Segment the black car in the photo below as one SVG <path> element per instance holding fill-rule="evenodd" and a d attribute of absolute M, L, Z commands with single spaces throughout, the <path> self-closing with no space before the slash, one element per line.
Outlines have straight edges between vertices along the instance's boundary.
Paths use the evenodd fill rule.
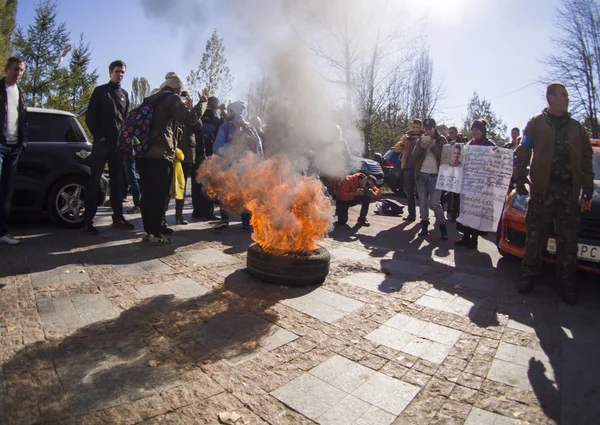
<path fill-rule="evenodd" d="M 406 197 L 404 189 L 403 176 L 401 168 L 402 154 L 395 151 L 395 149 L 391 147 L 381 158 L 381 163 L 385 177 L 385 182 L 392 191 L 397 195 L 401 197 Z"/>
<path fill-rule="evenodd" d="M 351 156 L 349 163 L 349 174 L 360 173 L 367 175 L 371 175 L 375 177 L 377 181 L 377 187 L 383 186 L 384 182 L 384 173 L 382 168 L 380 164 L 376 161 L 356 156 Z"/>
<path fill-rule="evenodd" d="M 85 133 L 75 116 L 68 112 L 48 109 L 28 108 L 28 143 L 20 158 L 12 204 L 12 213 L 33 213 L 48 212 L 55 223 L 61 227 L 72 228 L 80 227 L 83 223 L 84 202 L 87 183 L 90 175 L 90 158 L 92 146 L 88 141 Z M 103 176 L 98 196 L 99 206 L 106 200 L 107 181 Z"/>

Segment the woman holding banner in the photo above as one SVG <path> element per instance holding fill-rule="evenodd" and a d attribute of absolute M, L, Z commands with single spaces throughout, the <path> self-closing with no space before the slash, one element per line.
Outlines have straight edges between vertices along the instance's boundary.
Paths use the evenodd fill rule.
<path fill-rule="evenodd" d="M 492 147 L 497 145 L 486 138 L 487 130 L 487 125 L 488 123 L 486 119 L 480 118 L 482 119 L 477 119 L 472 123 L 471 130 L 473 137 L 471 141 L 466 144 L 466 146 L 488 146 Z M 464 246 L 470 249 L 477 249 L 478 243 L 478 235 L 486 236 L 488 232 L 483 232 L 464 225 L 460 221 L 457 225 L 457 230 L 463 234 L 462 239 L 455 242 L 455 246 Z"/>

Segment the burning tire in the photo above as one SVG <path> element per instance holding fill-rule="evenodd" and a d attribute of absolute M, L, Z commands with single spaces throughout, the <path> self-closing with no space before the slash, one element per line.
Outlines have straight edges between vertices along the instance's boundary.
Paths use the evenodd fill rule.
<path fill-rule="evenodd" d="M 256 242 L 248 248 L 247 263 L 248 273 L 265 282 L 277 284 L 298 286 L 305 285 L 319 284 L 324 281 L 329 271 L 330 255 L 328 251 L 324 248 L 320 247 L 310 255 L 302 256 L 286 256 L 268 253 L 263 250 Z"/>

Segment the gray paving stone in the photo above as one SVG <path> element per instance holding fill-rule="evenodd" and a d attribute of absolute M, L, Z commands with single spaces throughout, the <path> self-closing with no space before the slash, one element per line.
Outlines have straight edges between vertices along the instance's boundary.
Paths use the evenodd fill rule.
<path fill-rule="evenodd" d="M 189 298 L 196 297 L 204 295 L 210 291 L 209 289 L 203 286 L 197 282 L 189 278 L 181 278 L 165 282 L 165 284 L 173 291 L 176 296 L 183 298 Z"/>
<path fill-rule="evenodd" d="M 107 409 L 130 402 L 127 396 L 122 390 L 121 386 L 116 381 L 110 380 L 111 381 L 99 382 L 94 385 L 87 385 L 83 387 L 77 387 L 65 390 L 66 394 L 71 410 L 74 415 L 80 415 L 100 410 Z"/>
<path fill-rule="evenodd" d="M 504 342 L 500 342 L 495 358 L 523 366 L 529 366 L 531 359 L 537 360 L 543 363 L 546 367 L 551 367 L 550 360 L 546 353 L 540 350 L 536 350 L 526 347 L 517 346 Z"/>
<path fill-rule="evenodd" d="M 84 326 L 93 323 L 106 320 L 114 319 L 118 317 L 119 313 L 110 302 L 103 294 L 83 294 L 70 297 L 73 304 Z"/>
<path fill-rule="evenodd" d="M 336 404 L 347 396 L 347 394 L 331 385 L 309 374 L 304 374 L 284 386 L 274 390 L 271 394 L 282 402 L 309 418 L 315 420 Z"/>
<path fill-rule="evenodd" d="M 62 284 L 66 285 L 83 283 L 92 282 L 85 270 L 82 266 L 74 265 L 69 265 L 67 266 L 62 266 L 57 269 L 58 276 Z"/>
<path fill-rule="evenodd" d="M 345 247 L 329 249 L 330 254 L 333 259 L 339 259 L 357 261 L 363 261 L 368 260 L 372 258 L 367 252 L 357 250 Z"/>
<path fill-rule="evenodd" d="M 6 389 L 3 372 L 3 369 L 0 365 L 0 423 L 5 424 L 3 423 L 8 423 L 8 407 L 6 402 L 7 400 L 6 393 Z"/>
<path fill-rule="evenodd" d="M 394 275 L 398 274 L 413 277 L 420 277 L 431 270 L 431 266 L 419 264 L 414 262 L 402 260 L 382 260 L 382 271 Z"/>
<path fill-rule="evenodd" d="M 212 264 L 223 263 L 231 263 L 235 262 L 232 256 L 226 254 L 216 249 L 210 248 L 205 249 L 190 251 L 180 252 L 179 255 L 193 262 L 199 266 L 204 266 Z"/>
<path fill-rule="evenodd" d="M 115 264 L 112 266 L 118 274 L 124 277 L 136 276 L 138 275 L 147 273 L 147 271 L 142 268 L 138 263 L 133 263 L 131 264 Z"/>
<path fill-rule="evenodd" d="M 55 299 L 41 299 L 37 301 L 37 305 L 42 325 L 45 332 L 57 332 L 62 333 L 84 326 L 70 298 L 57 298 Z"/>
<path fill-rule="evenodd" d="M 497 359 L 494 359 L 488 372 L 487 379 L 498 382 L 518 388 L 533 391 L 536 386 L 538 390 L 543 387 L 549 391 L 558 391 L 552 369 L 547 367 L 533 359 L 531 365 L 525 366 Z"/>
<path fill-rule="evenodd" d="M 51 271 L 38 272 L 30 274 L 31 281 L 33 288 L 38 288 L 52 285 L 62 283 L 56 270 L 49 270 Z"/>
<path fill-rule="evenodd" d="M 468 416 L 464 425 L 515 425 L 518 423 L 517 420 L 513 419 L 494 413 L 489 412 L 475 407 L 473 407 L 470 412 Z"/>
<path fill-rule="evenodd" d="M 401 350 L 411 342 L 415 338 L 412 334 L 383 325 L 366 335 L 365 338 L 374 342 L 397 350 Z"/>
<path fill-rule="evenodd" d="M 390 293 L 395 292 L 401 289 L 404 283 L 400 280 L 391 278 L 383 274 L 373 273 L 356 273 L 348 276 L 341 280 L 341 283 L 345 283 L 371 291 L 381 293 Z"/>
<path fill-rule="evenodd" d="M 454 329 L 432 323 L 428 323 L 427 326 L 420 331 L 419 336 L 445 345 L 453 346 L 458 340 L 463 332 Z"/>
<path fill-rule="evenodd" d="M 309 371 L 310 374 L 350 394 L 376 372 L 375 371 L 339 355 L 335 355 Z"/>
<path fill-rule="evenodd" d="M 415 335 L 419 335 L 420 332 L 427 326 L 428 322 L 417 319 L 407 315 L 401 314 L 397 314 L 391 318 L 384 323 L 384 325 Z"/>
<path fill-rule="evenodd" d="M 273 350 L 291 342 L 299 338 L 297 335 L 282 328 L 276 325 L 271 325 L 270 329 L 267 330 L 258 340 L 258 344 L 262 347 L 269 351 Z"/>
<path fill-rule="evenodd" d="M 406 346 L 402 350 L 403 352 L 440 365 L 445 359 L 452 349 L 452 345 L 446 345 L 441 343 L 420 338 L 415 338 Z"/>
<path fill-rule="evenodd" d="M 445 280 L 445 282 L 453 285 L 457 285 L 463 288 L 471 289 L 482 292 L 490 292 L 494 290 L 495 284 L 493 280 L 483 277 L 475 275 L 467 274 L 459 272 L 455 272 L 448 276 Z"/>
<path fill-rule="evenodd" d="M 372 417 L 375 413 L 372 409 L 376 409 L 388 415 L 391 415 L 373 406 L 368 403 L 350 395 L 347 395 L 346 397 L 322 415 L 318 417 L 317 422 L 321 425 L 342 425 L 355 424 L 360 420 L 366 416 Z"/>
<path fill-rule="evenodd" d="M 154 259 L 146 261 L 145 261 L 138 263 L 139 266 L 147 272 L 151 273 L 156 272 L 170 271 L 172 268 L 158 259 Z"/>
<path fill-rule="evenodd" d="M 535 334 L 534 323 L 534 318 L 533 314 L 531 310 L 523 306 L 514 306 L 511 310 L 509 316 L 510 318 L 506 327 L 528 333 Z"/>
<path fill-rule="evenodd" d="M 389 425 L 393 423 L 396 419 L 396 415 L 390 413 L 375 406 L 371 406 L 363 416 L 353 423 L 353 425 Z"/>
<path fill-rule="evenodd" d="M 350 394 L 377 407 L 395 415 L 399 415 L 419 392 L 421 388 L 377 372 Z"/>
<path fill-rule="evenodd" d="M 451 294 L 447 292 L 432 288 L 415 302 L 416 304 L 442 311 L 465 316 L 474 315 L 481 305 L 484 300 L 481 298 L 470 297 L 467 299 L 455 294 Z"/>
<path fill-rule="evenodd" d="M 364 303 L 320 288 L 318 288 L 308 294 L 300 297 L 282 300 L 281 303 L 304 313 L 310 316 L 324 321 L 328 323 L 332 323 L 348 314 L 357 310 L 364 306 Z"/>

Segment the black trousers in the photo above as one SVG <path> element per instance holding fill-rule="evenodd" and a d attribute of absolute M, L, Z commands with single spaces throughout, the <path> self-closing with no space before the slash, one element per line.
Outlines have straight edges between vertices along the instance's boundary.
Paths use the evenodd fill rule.
<path fill-rule="evenodd" d="M 348 220 L 348 211 L 350 207 L 354 205 L 361 204 L 361 208 L 360 213 L 358 217 L 363 219 L 367 217 L 368 212 L 371 199 L 368 195 L 366 195 L 355 199 L 351 201 L 336 200 L 336 214 L 338 218 L 338 222 L 341 224 L 346 224 Z"/>
<path fill-rule="evenodd" d="M 200 165 L 201 164 L 195 164 L 193 168 L 191 173 L 192 185 L 192 191 L 193 217 L 200 218 L 211 218 L 214 216 L 215 204 L 213 200 L 211 199 L 204 193 L 202 184 L 195 182 L 196 172 Z"/>
<path fill-rule="evenodd" d="M 136 168 L 140 176 L 141 202 L 141 214 L 145 232 L 156 236 L 160 235 L 161 229 L 161 222 L 164 212 L 164 203 L 165 199 L 168 195 L 170 182 L 169 178 L 172 167 L 172 163 L 166 159 L 154 158 L 138 158 L 136 161 Z"/>
<path fill-rule="evenodd" d="M 403 177 L 404 189 L 407 197 L 409 216 L 416 216 L 416 193 L 415 186 L 416 188 L 415 179 L 415 169 L 402 169 Z"/>

